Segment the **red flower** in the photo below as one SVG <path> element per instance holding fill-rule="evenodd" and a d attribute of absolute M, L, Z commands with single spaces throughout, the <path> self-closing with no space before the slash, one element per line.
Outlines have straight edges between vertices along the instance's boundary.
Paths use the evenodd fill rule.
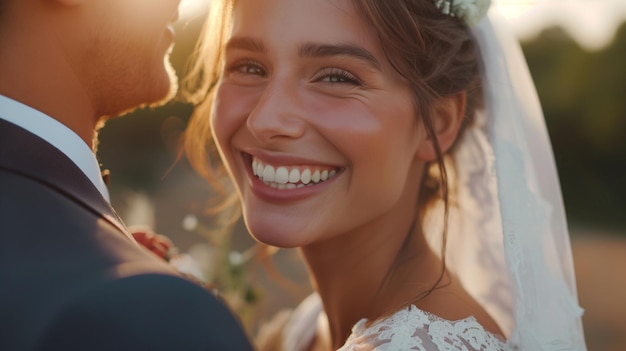
<path fill-rule="evenodd" d="M 166 236 L 155 233 L 151 228 L 145 227 L 132 227 L 128 229 L 136 241 L 141 245 L 165 261 L 169 261 L 172 255 L 176 253 L 176 249 L 173 243 Z"/>

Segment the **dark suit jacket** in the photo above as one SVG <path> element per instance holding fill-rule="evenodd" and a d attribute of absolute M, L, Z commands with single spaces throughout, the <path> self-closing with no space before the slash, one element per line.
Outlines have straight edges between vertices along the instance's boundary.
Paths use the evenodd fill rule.
<path fill-rule="evenodd" d="M 181 277 L 168 265 L 139 247 L 124 234 L 125 229 L 110 206 L 88 179 L 65 155 L 40 138 L 6 121 L 0 120 L 0 351 L 58 350 L 252 350 L 239 324 L 228 309 L 209 292 Z"/>

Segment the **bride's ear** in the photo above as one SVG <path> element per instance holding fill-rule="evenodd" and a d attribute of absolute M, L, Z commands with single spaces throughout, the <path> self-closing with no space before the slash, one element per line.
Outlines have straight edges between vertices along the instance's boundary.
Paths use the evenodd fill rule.
<path fill-rule="evenodd" d="M 454 143 L 464 119 L 467 100 L 467 94 L 464 92 L 452 96 L 441 98 L 435 102 L 430 110 L 430 117 L 433 135 L 430 135 L 422 141 L 417 150 L 416 155 L 417 158 L 424 161 L 432 161 L 436 159 L 437 155 L 432 138 L 436 137 L 442 153 L 445 153 Z"/>

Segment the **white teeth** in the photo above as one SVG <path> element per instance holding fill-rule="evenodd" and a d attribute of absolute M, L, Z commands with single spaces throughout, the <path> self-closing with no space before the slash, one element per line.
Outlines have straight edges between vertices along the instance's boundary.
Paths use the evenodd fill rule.
<path fill-rule="evenodd" d="M 321 171 L 317 170 L 313 173 L 311 178 L 314 183 L 318 183 L 320 180 L 320 172 Z"/>
<path fill-rule="evenodd" d="M 311 180 L 311 170 L 309 169 L 305 169 L 301 174 L 301 182 L 305 184 L 308 184 Z"/>
<path fill-rule="evenodd" d="M 321 177 L 320 175 L 322 181 L 326 181 L 328 179 L 329 173 L 327 170 L 325 170 L 321 173 Z"/>
<path fill-rule="evenodd" d="M 287 184 L 289 179 L 289 173 L 286 167 L 279 167 L 276 171 L 275 178 L 275 182 L 281 184 Z"/>
<path fill-rule="evenodd" d="M 266 182 L 274 182 L 275 180 L 275 171 L 274 167 L 267 165 L 264 169 L 262 175 L 262 180 Z"/>
<path fill-rule="evenodd" d="M 300 173 L 298 169 L 292 169 L 292 170 L 289 174 L 289 182 L 294 184 L 299 182 L 300 180 Z"/>
<path fill-rule="evenodd" d="M 302 166 L 283 166 L 275 167 L 264 163 L 258 159 L 253 158 L 251 162 L 252 171 L 257 177 L 267 185 L 273 188 L 280 189 L 291 189 L 300 188 L 306 186 L 310 186 L 328 180 L 338 173 L 336 170 L 325 170 L 306 168 Z"/>

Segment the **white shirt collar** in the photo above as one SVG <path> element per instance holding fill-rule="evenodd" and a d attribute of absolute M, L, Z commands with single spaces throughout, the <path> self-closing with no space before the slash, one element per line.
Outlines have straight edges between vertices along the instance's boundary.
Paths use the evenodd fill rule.
<path fill-rule="evenodd" d="M 108 202 L 111 202 L 107 188 L 102 179 L 99 164 L 94 154 L 89 146 L 73 131 L 53 118 L 41 112 L 19 102 L 2 95 L 0 95 L 0 118 L 25 129 L 43 139 L 59 150 L 75 163 L 90 180 Z"/>

